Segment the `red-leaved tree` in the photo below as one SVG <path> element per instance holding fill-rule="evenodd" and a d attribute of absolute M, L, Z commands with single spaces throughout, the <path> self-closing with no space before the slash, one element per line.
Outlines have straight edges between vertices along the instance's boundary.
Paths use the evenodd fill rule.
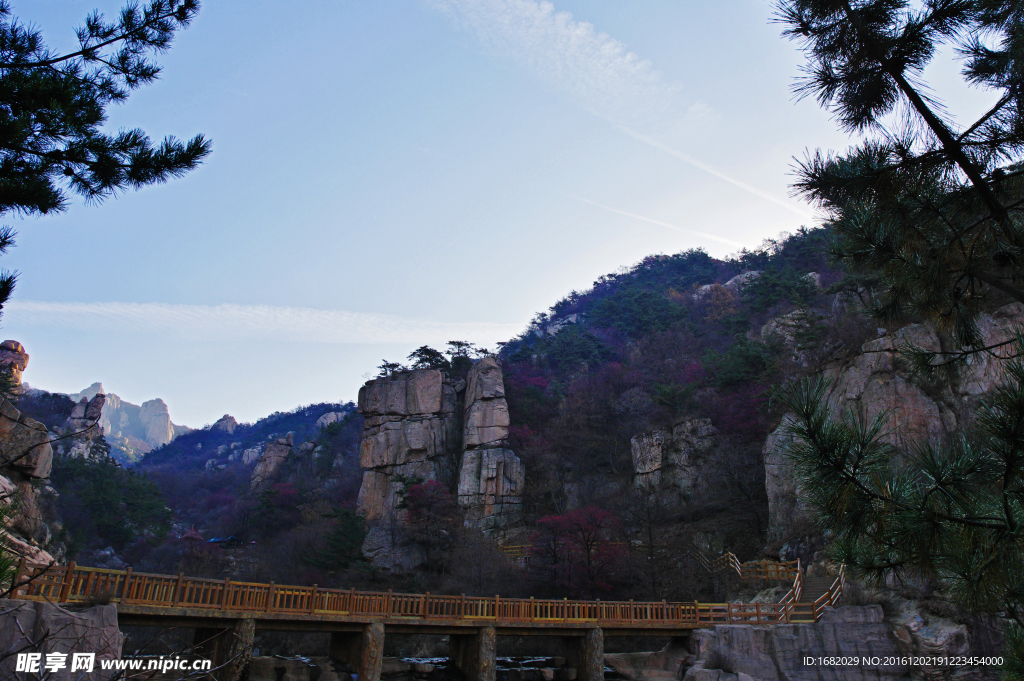
<path fill-rule="evenodd" d="M 543 517 L 538 522 L 538 530 L 531 539 L 531 568 L 535 577 L 553 585 L 565 595 L 577 598 L 596 598 L 613 590 L 616 580 L 616 571 L 624 552 L 621 544 L 615 541 L 620 533 L 620 525 L 616 516 L 610 512 L 591 506 L 561 514 Z"/>

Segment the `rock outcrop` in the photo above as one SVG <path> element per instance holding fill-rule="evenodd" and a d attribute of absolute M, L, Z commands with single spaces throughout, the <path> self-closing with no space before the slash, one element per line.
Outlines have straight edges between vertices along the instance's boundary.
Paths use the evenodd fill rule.
<path fill-rule="evenodd" d="M 661 429 L 632 438 L 631 445 L 635 476 L 633 483 L 642 488 L 662 488 L 688 498 L 707 484 L 705 478 L 710 469 L 707 458 L 716 445 L 716 431 L 709 418 L 687 418 L 677 423 L 670 429 Z"/>
<path fill-rule="evenodd" d="M 316 422 L 316 428 L 325 428 L 329 425 L 343 421 L 346 415 L 341 412 L 329 412 L 320 416 Z"/>
<path fill-rule="evenodd" d="M 0 370 L 5 370 L 10 372 L 12 380 L 20 384 L 21 383 L 22 373 L 26 370 L 29 359 L 29 355 L 25 351 L 21 343 L 11 340 L 5 340 L 0 346 Z"/>
<path fill-rule="evenodd" d="M 60 440 L 57 445 L 57 454 L 78 458 L 103 458 L 107 456 L 106 448 L 94 448 L 103 438 L 103 429 L 100 423 L 106 399 L 105 393 L 99 392 L 90 399 L 84 396 L 73 409 L 71 414 L 64 424 L 64 428 L 72 434 L 73 438 Z"/>
<path fill-rule="evenodd" d="M 15 507 L 5 527 L 0 528 L 4 542 L 13 553 L 34 562 L 49 563 L 55 559 L 45 548 L 51 543 L 52 532 L 43 519 L 43 510 L 50 498 L 57 494 L 46 482 L 51 474 L 54 452 L 51 442 L 52 438 L 45 425 L 26 416 L 7 398 L 0 396 L 0 504 Z M 7 341 L 0 348 L 0 363 L 7 360 L 18 373 L 26 368 L 28 356 L 19 342 Z M 81 413 L 84 418 L 87 405 L 81 405 Z"/>
<path fill-rule="evenodd" d="M 423 369 L 376 379 L 365 384 L 359 391 L 358 408 L 364 416 L 363 433 L 360 445 L 360 463 L 364 471 L 357 504 L 360 513 L 370 521 L 380 520 L 391 522 L 401 519 L 403 513 L 398 507 L 402 477 L 450 483 L 456 467 L 460 440 L 458 402 L 455 388 L 441 370 Z"/>
<path fill-rule="evenodd" d="M 262 456 L 263 450 L 263 445 L 257 445 L 256 447 L 248 448 L 242 451 L 241 455 L 241 459 L 244 465 L 249 465 L 258 461 L 259 461 Z"/>
<path fill-rule="evenodd" d="M 168 407 L 161 398 L 143 402 L 140 408 L 139 417 L 145 430 L 145 440 L 155 446 L 160 446 L 168 443 L 174 438 L 174 429 L 170 419 Z"/>
<path fill-rule="evenodd" d="M 30 479 L 47 479 L 51 471 L 53 452 L 50 442 L 50 436 L 45 425 L 25 416 L 7 399 L 0 397 L 0 469 L 12 469 Z"/>
<path fill-rule="evenodd" d="M 869 421 L 883 413 L 888 413 L 887 441 L 899 445 L 920 442 L 937 446 L 970 425 L 971 408 L 1000 381 L 1000 360 L 983 353 L 975 358 L 952 388 L 930 386 L 914 376 L 900 355 L 900 350 L 911 346 L 933 351 L 941 350 L 941 342 L 932 325 L 912 324 L 865 343 L 858 354 L 848 361 L 834 363 L 826 367 L 824 374 L 831 380 L 830 403 L 836 414 L 848 411 L 863 413 Z M 767 438 L 764 448 L 766 487 L 769 503 L 769 541 L 786 539 L 809 519 L 809 510 L 798 501 L 801 497 L 791 465 L 784 456 L 786 437 L 781 426 Z M 1024 305 L 1015 303 L 980 317 L 979 326 L 985 345 L 993 345 L 1011 339 L 1015 326 L 1024 323 Z"/>
<path fill-rule="evenodd" d="M 225 432 L 232 435 L 238 426 L 236 419 L 232 415 L 226 414 L 211 426 L 211 430 L 212 430 Z M 172 439 L 174 434 L 172 426 Z"/>
<path fill-rule="evenodd" d="M 256 490 L 266 487 L 272 480 L 275 474 L 292 453 L 294 441 L 293 433 L 288 433 L 286 437 L 277 439 L 267 443 L 264 447 L 262 455 L 253 471 L 251 479 L 251 487 Z"/>
<path fill-rule="evenodd" d="M 723 284 L 708 284 L 697 287 L 694 293 L 695 299 L 699 300 L 709 294 L 715 286 L 720 286 L 733 295 L 739 294 L 744 286 L 760 277 L 762 272 L 758 270 L 753 270 L 739 274 L 731 278 Z"/>
<path fill-rule="evenodd" d="M 359 460 L 364 471 L 357 509 L 371 522 L 384 528 L 404 521 L 404 511 L 398 508 L 403 484 L 410 480 L 439 481 L 455 494 L 466 526 L 479 528 L 488 533 L 500 532 L 520 521 L 525 468 L 507 443 L 510 424 L 501 365 L 497 358 L 488 356 L 474 362 L 465 381 L 454 381 L 439 369 L 425 369 L 403 372 L 369 381 L 360 391 L 358 407 L 364 418 Z M 364 546 L 364 554 L 384 555 L 382 538 L 395 533 L 381 529 Z M 377 561 L 401 566 L 417 561 L 415 552 L 405 551 L 401 558 Z"/>
<path fill-rule="evenodd" d="M 817 623 L 778 625 L 764 627 L 749 625 L 720 625 L 710 629 L 695 630 L 692 635 L 691 648 L 697 660 L 685 673 L 683 681 L 815 681 L 825 678 L 840 681 L 894 681 L 905 678 L 909 670 L 906 665 L 863 664 L 835 666 L 804 663 L 805 658 L 836 657 L 876 658 L 897 657 L 899 653 L 883 620 L 882 607 L 876 605 L 863 607 L 849 606 L 827 610 Z"/>
<path fill-rule="evenodd" d="M 465 509 L 465 525 L 489 531 L 499 530 L 517 522 L 521 519 L 522 496 L 525 483 L 525 470 L 520 460 L 507 444 L 510 423 L 501 365 L 495 357 L 489 356 L 478 360 L 470 370 L 465 393 L 463 451 L 460 467 L 458 489 L 458 504 Z"/>
<path fill-rule="evenodd" d="M 998 643 L 983 639 L 987 633 L 978 628 L 974 637 L 969 626 L 922 612 L 920 604 L 907 601 L 897 606 L 892 621 L 885 621 L 880 605 L 826 608 L 820 620 L 814 623 L 765 626 L 743 625 L 722 625 L 693 632 L 689 652 L 695 659 L 683 677 L 684 681 L 818 681 L 823 678 L 838 681 L 886 681 L 907 678 L 911 671 L 914 678 L 934 679 L 949 678 L 969 679 L 991 678 L 991 668 L 906 666 L 906 656 L 935 657 L 961 657 L 998 655 Z M 819 664 L 817 660 L 824 657 L 857 660 L 859 664 Z"/>
<path fill-rule="evenodd" d="M 141 454 L 147 453 L 153 449 L 169 442 L 175 437 L 193 429 L 171 423 L 167 406 L 162 400 L 157 399 L 146 402 L 141 406 L 127 402 L 114 393 L 106 393 L 99 424 L 114 449 L 120 448 Z M 90 402 L 97 396 L 105 393 L 103 385 L 97 381 L 81 392 L 67 395 L 74 401 L 80 402 L 83 398 Z"/>
<path fill-rule="evenodd" d="M 14 671 L 18 655 L 11 654 L 0 660 L 0 673 L 5 678 L 45 678 L 52 681 L 105 681 L 123 673 L 113 670 L 102 670 L 100 660 L 120 659 L 125 636 L 118 630 L 116 605 L 98 605 L 82 611 L 72 612 L 52 603 L 23 601 L 6 601 L 0 619 L 0 648 L 6 651 L 42 653 L 40 674 L 28 674 Z M 94 653 L 95 657 L 91 672 L 73 668 L 73 653 Z M 50 653 L 66 654 L 63 668 L 48 670 L 41 668 Z"/>

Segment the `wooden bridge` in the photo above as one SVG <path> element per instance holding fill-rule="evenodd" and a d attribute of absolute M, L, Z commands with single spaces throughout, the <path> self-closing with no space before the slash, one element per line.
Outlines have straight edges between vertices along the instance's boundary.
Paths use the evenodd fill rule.
<path fill-rule="evenodd" d="M 688 636 L 691 630 L 722 624 L 774 624 L 816 621 L 825 607 L 835 604 L 841 593 L 845 578 L 841 567 L 822 594 L 809 602 L 803 593 L 804 577 L 798 561 L 783 564 L 767 561 L 740 563 L 731 553 L 715 560 L 708 569 L 734 571 L 743 579 L 792 580 L 793 586 L 779 603 L 727 603 L 554 600 L 372 592 L 194 578 L 85 567 L 20 564 L 11 598 L 68 603 L 114 603 L 122 625 L 194 628 L 202 653 L 213 659 L 220 681 L 234 681 L 248 663 L 255 629 L 331 633 L 330 655 L 358 672 L 360 681 L 379 681 L 385 632 L 449 635 L 452 661 L 472 680 L 495 681 L 495 637 L 503 635 L 544 635 L 562 638 L 565 656 L 576 669 L 579 681 L 603 680 L 603 636 Z"/>

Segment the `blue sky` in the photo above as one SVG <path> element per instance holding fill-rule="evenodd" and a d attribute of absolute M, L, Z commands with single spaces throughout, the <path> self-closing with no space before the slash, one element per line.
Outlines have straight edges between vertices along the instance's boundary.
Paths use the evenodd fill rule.
<path fill-rule="evenodd" d="M 61 216 L 7 220 L 20 231 L 18 243 L 1 265 L 22 272 L 17 291 L 0 324 L 0 335 L 23 342 L 32 357 L 25 379 L 34 386 L 71 393 L 97 381 L 129 401 L 164 398 L 175 422 L 199 427 L 228 412 L 245 421 L 305 403 L 354 399 L 358 387 L 383 359 L 400 359 L 416 346 L 459 338 L 490 346 L 521 331 L 533 315 L 569 292 L 648 255 L 700 247 L 719 257 L 815 221 L 811 207 L 789 197 L 790 167 L 808 148 L 844 149 L 849 141 L 813 101 L 795 102 L 789 90 L 803 58 L 770 21 L 771 4 L 762 0 L 689 3 L 662 1 L 409 0 L 276 2 L 207 0 L 197 20 L 161 59 L 163 77 L 111 111 L 109 128 L 140 127 L 153 137 L 208 135 L 214 152 L 200 169 L 186 177 L 92 206 L 75 199 Z M 121 3 L 74 0 L 14 1 L 14 14 L 43 28 L 51 47 L 72 47 L 74 27 L 94 8 L 112 15 Z M 929 76 L 955 112 L 972 113 L 989 100 L 966 91 L 942 59 Z"/>

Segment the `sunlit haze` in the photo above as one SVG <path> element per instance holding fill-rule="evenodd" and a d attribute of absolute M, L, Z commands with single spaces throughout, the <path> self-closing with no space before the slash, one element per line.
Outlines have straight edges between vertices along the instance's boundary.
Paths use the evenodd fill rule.
<path fill-rule="evenodd" d="M 311 402 L 351 400 L 382 359 L 401 360 L 416 346 L 463 338 L 493 349 L 566 294 L 651 254 L 702 248 L 718 258 L 817 221 L 812 207 L 789 195 L 793 160 L 816 148 L 842 150 L 851 142 L 814 100 L 795 101 L 790 90 L 803 58 L 771 20 L 772 4 L 761 0 L 727 2 L 470 0 L 240 2 L 207 1 L 195 22 L 160 59 L 163 76 L 112 111 L 109 128 L 140 127 L 153 137 L 208 135 L 214 151 L 198 171 L 94 206 L 74 197 L 67 213 L 7 221 L 19 231 L 17 245 L 0 264 L 20 272 L 17 290 L 4 312 L 0 336 L 21 341 L 32 357 L 24 380 L 48 391 L 76 392 L 97 381 L 129 402 L 163 397 L 175 422 L 198 427 L 228 413 L 246 421 Z M 20 0 L 13 14 L 42 28 L 52 48 L 74 47 L 74 29 L 93 8 L 113 15 L 120 1 Z M 927 77 L 953 114 L 980 111 L 991 98 L 966 90 L 951 63 L 941 59 Z"/>

